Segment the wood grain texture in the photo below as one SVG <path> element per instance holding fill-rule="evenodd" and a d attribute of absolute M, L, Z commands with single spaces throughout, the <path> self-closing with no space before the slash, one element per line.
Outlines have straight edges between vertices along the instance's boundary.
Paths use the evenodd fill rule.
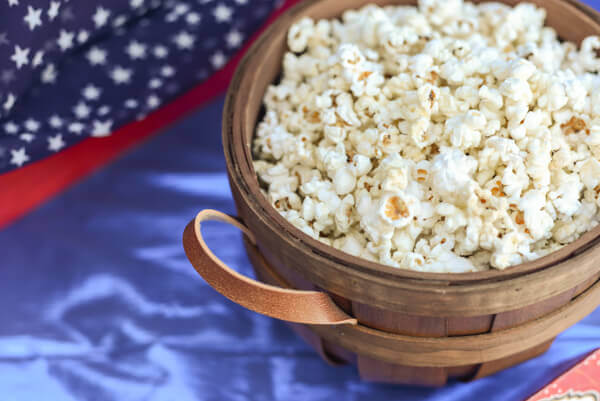
<path fill-rule="evenodd" d="M 500 371 L 538 356 L 546 352 L 553 342 L 553 338 L 529 349 L 498 360 L 482 364 L 480 366 L 477 370 L 477 373 L 470 379 L 473 380 L 489 376 Z"/>
<path fill-rule="evenodd" d="M 357 354 L 392 363 L 423 367 L 446 367 L 470 365 L 494 361 L 527 351 L 551 340 L 557 335 L 593 311 L 600 302 L 600 280 L 563 306 L 541 317 L 508 329 L 483 334 L 449 337 L 419 337 L 389 333 L 367 327 L 361 324 L 336 326 L 310 325 L 311 329 L 325 340 L 339 345 Z M 268 263 L 258 252 L 256 248 L 246 243 L 246 247 L 254 267 L 267 282 L 284 288 L 291 286 Z"/>
<path fill-rule="evenodd" d="M 443 368 L 425 367 L 418 367 L 395 364 L 385 362 L 365 356 L 359 355 L 357 365 L 359 373 L 362 379 L 369 381 L 385 383 L 409 383 L 417 386 L 440 387 L 446 385 L 448 378 L 446 372 Z"/>

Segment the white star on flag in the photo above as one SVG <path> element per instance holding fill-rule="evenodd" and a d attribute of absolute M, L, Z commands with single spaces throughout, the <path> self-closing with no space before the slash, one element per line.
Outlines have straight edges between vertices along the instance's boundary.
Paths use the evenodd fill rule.
<path fill-rule="evenodd" d="M 232 9 L 223 4 L 219 4 L 213 11 L 213 14 L 217 23 L 226 22 L 230 20 L 232 16 Z"/>
<path fill-rule="evenodd" d="M 10 6 L 18 6 L 19 4 L 19 0 L 8 0 L 9 7 Z"/>
<path fill-rule="evenodd" d="M 78 119 L 84 119 L 88 117 L 90 113 L 90 109 L 85 103 L 81 102 L 80 102 L 73 108 L 73 112 Z"/>
<path fill-rule="evenodd" d="M 142 6 L 144 2 L 144 0 L 131 0 L 130 3 L 130 7 L 133 8 L 138 8 Z"/>
<path fill-rule="evenodd" d="M 69 131 L 74 133 L 78 135 L 80 135 L 84 128 L 84 126 L 82 123 L 78 122 L 74 122 L 70 124 L 69 123 L 68 129 Z"/>
<path fill-rule="evenodd" d="M 69 49 L 74 46 L 73 45 L 74 33 L 63 30 L 61 30 L 57 42 L 59 46 L 62 51 L 65 51 Z"/>
<path fill-rule="evenodd" d="M 87 57 L 91 65 L 101 65 L 106 63 L 106 57 L 107 53 L 106 51 L 95 46 L 91 48 L 87 54 Z"/>
<path fill-rule="evenodd" d="M 125 107 L 130 108 L 135 108 L 139 105 L 138 104 L 137 100 L 133 99 L 127 99 L 124 104 L 125 104 Z"/>
<path fill-rule="evenodd" d="M 242 43 L 243 37 L 241 33 L 235 30 L 231 30 L 226 36 L 226 38 L 227 46 L 231 48 L 235 48 L 239 46 Z"/>
<path fill-rule="evenodd" d="M 43 63 L 43 59 L 44 53 L 42 50 L 38 50 L 35 54 L 33 59 L 32 61 L 32 65 L 35 66 L 41 65 Z"/>
<path fill-rule="evenodd" d="M 57 134 L 56 136 L 51 136 L 47 138 L 48 144 L 48 150 L 55 152 L 59 151 L 61 149 L 65 146 L 65 143 L 61 134 Z"/>
<path fill-rule="evenodd" d="M 97 28 L 104 26 L 107 22 L 110 14 L 110 11 L 100 6 L 98 7 L 97 7 L 96 11 L 92 18 Z"/>
<path fill-rule="evenodd" d="M 54 20 L 58 15 L 59 10 L 60 6 L 61 5 L 59 1 L 51 1 L 50 4 L 50 6 L 47 12 L 48 17 L 50 20 Z"/>
<path fill-rule="evenodd" d="M 113 24 L 114 27 L 119 27 L 123 25 L 127 22 L 127 18 L 125 15 L 122 15 L 118 16 L 114 19 Z"/>
<path fill-rule="evenodd" d="M 82 94 L 86 99 L 91 101 L 96 100 L 99 98 L 101 91 L 99 88 L 91 84 L 89 84 L 82 90 Z"/>
<path fill-rule="evenodd" d="M 160 103 L 160 99 L 155 95 L 150 95 L 147 100 L 147 103 L 148 107 L 153 108 L 157 107 Z"/>
<path fill-rule="evenodd" d="M 211 56 L 210 61 L 214 68 L 216 69 L 220 69 L 226 62 L 226 58 L 222 52 L 219 51 L 217 52 Z"/>
<path fill-rule="evenodd" d="M 3 105 L 3 108 L 7 111 L 13 108 L 16 98 L 13 93 L 9 93 L 7 96 L 7 98 Z"/>
<path fill-rule="evenodd" d="M 11 150 L 11 159 L 10 163 L 16 165 L 20 167 L 26 162 L 29 160 L 29 156 L 27 155 L 24 147 L 22 147 L 17 150 Z"/>
<path fill-rule="evenodd" d="M 80 30 L 77 35 L 77 41 L 80 43 L 84 43 L 88 40 L 89 36 L 89 33 L 85 30 Z"/>
<path fill-rule="evenodd" d="M 61 118 L 57 115 L 55 114 L 50 117 L 49 122 L 50 126 L 54 128 L 58 128 L 62 127 L 63 123 Z"/>
<path fill-rule="evenodd" d="M 5 122 L 4 129 L 7 134 L 11 134 L 13 135 L 17 133 L 18 131 L 18 127 L 14 122 L 10 121 L 6 123 Z"/>
<path fill-rule="evenodd" d="M 178 18 L 180 16 L 173 12 L 169 12 L 165 17 L 165 21 L 169 22 L 170 23 L 175 22 Z"/>
<path fill-rule="evenodd" d="M 13 55 L 11 56 L 11 60 L 16 63 L 17 70 L 18 69 L 19 69 L 23 66 L 28 64 L 29 62 L 29 57 L 28 57 L 30 50 L 29 48 L 21 48 L 17 45 L 15 45 L 15 49 Z"/>
<path fill-rule="evenodd" d="M 129 83 L 131 79 L 132 72 L 130 69 L 126 69 L 120 66 L 117 66 L 111 71 L 110 76 L 117 85 Z"/>
<path fill-rule="evenodd" d="M 149 88 L 154 89 L 160 88 L 162 85 L 162 80 L 158 78 L 154 78 L 149 81 Z"/>
<path fill-rule="evenodd" d="M 95 120 L 93 122 L 93 128 L 91 136 L 96 137 L 104 137 L 110 135 L 112 126 L 112 121 L 110 120 L 103 121 Z"/>
<path fill-rule="evenodd" d="M 175 36 L 174 41 L 178 48 L 183 49 L 190 49 L 194 46 L 195 38 L 187 32 L 185 31 L 181 31 L 180 33 Z"/>
<path fill-rule="evenodd" d="M 188 5 L 184 3 L 179 3 L 175 6 L 174 11 L 175 13 L 179 15 L 183 15 L 187 13 L 189 10 L 189 5 Z"/>
<path fill-rule="evenodd" d="M 197 13 L 193 12 L 186 15 L 186 22 L 191 25 L 195 25 L 199 23 L 201 19 L 201 16 Z"/>
<path fill-rule="evenodd" d="M 25 132 L 27 133 L 23 133 L 19 136 L 19 140 L 20 139 L 28 143 L 32 142 L 35 138 L 35 135 Z"/>
<path fill-rule="evenodd" d="M 175 71 L 173 67 L 169 65 L 168 65 L 161 67 L 161 75 L 163 75 L 165 77 L 170 77 L 174 75 L 175 73 Z"/>
<path fill-rule="evenodd" d="M 37 121 L 33 119 L 29 118 L 24 122 L 24 126 L 28 131 L 37 132 L 40 127 L 40 123 Z"/>
<path fill-rule="evenodd" d="M 103 116 L 109 113 L 110 112 L 110 108 L 108 105 L 104 105 L 100 107 L 99 107 L 97 111 L 97 113 L 99 116 Z"/>
<path fill-rule="evenodd" d="M 41 77 L 41 81 L 44 83 L 54 83 L 56 80 L 56 76 L 57 76 L 54 64 L 51 63 L 46 66 L 42 72 Z"/>
<path fill-rule="evenodd" d="M 30 30 L 34 30 L 37 26 L 41 26 L 42 24 L 41 17 L 42 9 L 36 9 L 28 5 L 27 14 L 24 18 L 25 21 L 28 25 Z"/>
<path fill-rule="evenodd" d="M 127 47 L 126 51 L 131 59 L 133 60 L 138 59 L 142 59 L 146 57 L 146 45 L 143 44 L 134 40 L 132 41 L 131 41 Z"/>
<path fill-rule="evenodd" d="M 159 45 L 158 45 L 154 47 L 153 52 L 154 56 L 157 58 L 163 58 L 167 56 L 168 54 L 168 50 L 165 46 Z"/>

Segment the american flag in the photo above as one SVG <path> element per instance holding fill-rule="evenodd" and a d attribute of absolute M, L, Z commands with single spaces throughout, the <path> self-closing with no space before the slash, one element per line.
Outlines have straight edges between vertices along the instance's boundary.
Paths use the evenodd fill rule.
<path fill-rule="evenodd" d="M 93 1 L 42 0 L 0 0 L 0 115 L 0 174 L 16 169 L 63 151 L 89 137 L 107 137 L 128 123 L 141 120 L 182 93 L 208 78 L 227 63 L 277 6 L 277 0 L 104 0 Z"/>

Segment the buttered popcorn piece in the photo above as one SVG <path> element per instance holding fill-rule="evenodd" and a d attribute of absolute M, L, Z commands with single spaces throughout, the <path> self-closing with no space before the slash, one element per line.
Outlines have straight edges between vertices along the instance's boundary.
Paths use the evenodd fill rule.
<path fill-rule="evenodd" d="M 264 99 L 265 112 L 253 142 L 254 166 L 267 198 L 282 215 L 306 234 L 352 255 L 397 267 L 427 272 L 465 272 L 507 267 L 546 255 L 572 241 L 598 224 L 600 196 L 600 37 L 586 37 L 579 48 L 573 43 L 560 41 L 554 29 L 544 26 L 545 10 L 523 2 L 513 8 L 499 3 L 470 4 L 461 0 L 420 0 L 418 7 L 370 5 L 345 12 L 339 20 L 301 19 L 291 26 L 280 81 L 267 89 Z"/>

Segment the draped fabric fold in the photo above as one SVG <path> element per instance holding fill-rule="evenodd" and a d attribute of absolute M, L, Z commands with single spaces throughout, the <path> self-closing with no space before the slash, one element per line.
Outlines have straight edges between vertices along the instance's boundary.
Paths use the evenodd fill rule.
<path fill-rule="evenodd" d="M 90 1 L 4 0 L 0 5 L 0 174 L 52 155 L 86 138 L 107 136 L 126 123 L 139 120 L 205 79 L 224 66 L 229 59 L 262 24 L 276 6 L 277 0 L 176 1 L 172 0 L 104 0 Z"/>

